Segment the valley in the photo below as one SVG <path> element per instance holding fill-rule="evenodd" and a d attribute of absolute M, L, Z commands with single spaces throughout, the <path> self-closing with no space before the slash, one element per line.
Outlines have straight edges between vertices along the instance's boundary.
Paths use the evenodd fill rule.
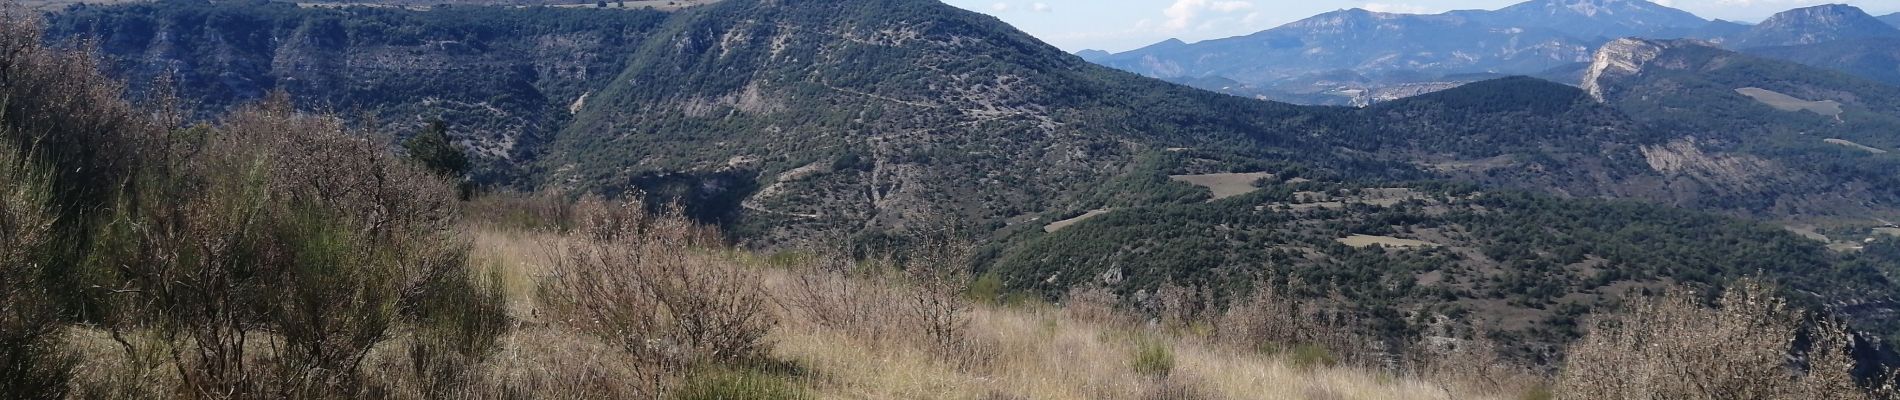
<path fill-rule="evenodd" d="M 0 57 L 1 232 L 43 232 L 47 240 L 1 242 L 0 296 L 36 307 L 33 337 L 84 350 L 68 388 L 84 395 L 229 392 L 240 398 L 397 397 L 617 397 L 758 398 L 1282 398 L 1578 398 L 1612 388 L 1627 357 L 1664 357 L 1642 384 L 1660 393 L 1695 355 L 1645 351 L 1636 329 L 1735 324 L 1734 337 L 1670 335 L 1667 348 L 1749 357 L 1751 372 L 1704 378 L 1726 385 L 1766 385 L 1766 397 L 1883 398 L 1881 367 L 1900 363 L 1900 229 L 1900 92 L 1873 67 L 1830 69 L 1827 59 L 1875 60 L 1876 45 L 1811 50 L 1846 42 L 1900 40 L 1900 31 L 1848 5 L 1794 9 L 1755 25 L 1728 24 L 1639 0 L 1535 0 L 1507 8 L 1420 15 L 1338 10 L 1249 36 L 1192 43 L 1172 41 L 1121 54 L 1064 52 L 993 17 L 931 0 L 739 0 L 656 2 L 308 3 L 169 0 L 6 14 Z M 285 367 L 215 375 L 199 370 L 258 361 Z M 268 354 L 241 351 L 255 339 L 278 345 Z"/>

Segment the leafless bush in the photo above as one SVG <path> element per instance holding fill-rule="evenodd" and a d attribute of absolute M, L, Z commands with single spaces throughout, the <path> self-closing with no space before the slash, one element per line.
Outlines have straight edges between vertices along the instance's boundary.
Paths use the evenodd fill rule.
<path fill-rule="evenodd" d="M 1359 323 L 1349 313 L 1324 308 L 1314 302 L 1301 299 L 1294 294 L 1299 282 L 1278 283 L 1272 276 L 1264 276 L 1257 280 L 1251 293 L 1228 307 L 1215 324 L 1216 336 L 1226 342 L 1250 349 L 1273 352 L 1291 350 L 1300 350 L 1296 356 L 1314 358 L 1321 363 L 1336 363 L 1369 364 L 1374 362 L 1373 339 L 1358 333 Z"/>
<path fill-rule="evenodd" d="M 794 289 L 777 297 L 782 307 L 792 312 L 801 313 L 804 319 L 824 327 L 875 341 L 884 338 L 890 330 L 896 329 L 896 319 L 890 317 L 891 309 L 886 301 L 896 298 L 895 287 L 883 284 L 882 274 L 859 274 L 858 264 L 849 256 L 849 252 L 836 248 L 818 250 L 812 257 L 807 258 L 794 278 Z"/>
<path fill-rule="evenodd" d="M 593 198 L 577 206 L 582 219 L 576 235 L 561 244 L 543 297 L 559 320 L 621 346 L 645 364 L 662 369 L 661 375 L 677 374 L 696 364 L 745 362 L 761 358 L 766 334 L 776 322 L 768 308 L 769 302 L 757 273 L 705 252 L 718 236 L 681 216 L 677 207 L 657 216 L 646 213 L 639 200 L 614 205 Z"/>
<path fill-rule="evenodd" d="M 575 224 L 574 203 L 558 192 L 550 191 L 542 191 L 531 193 L 502 192 L 483 194 L 472 199 L 465 208 L 465 213 L 472 217 L 468 222 L 496 229 L 507 229 L 562 232 L 573 229 Z"/>
<path fill-rule="evenodd" d="M 919 245 L 905 261 L 903 267 L 915 287 L 901 299 L 910 317 L 908 321 L 921 333 L 929 348 L 941 355 L 956 356 L 968 351 L 967 344 L 968 313 L 973 305 L 963 294 L 972 280 L 970 272 L 965 266 L 972 247 L 967 243 L 945 236 L 930 239 Z"/>
<path fill-rule="evenodd" d="M 1622 314 L 1594 319 L 1587 324 L 1589 330 L 1584 338 L 1572 346 L 1559 380 L 1561 397 L 1580 399 L 1752 399 L 1819 398 L 1842 399 L 1873 398 L 1870 394 L 1856 386 L 1850 374 L 1852 363 L 1846 356 L 1850 342 L 1844 329 L 1832 324 L 1815 331 L 1814 346 L 1805 353 L 1809 361 L 1807 368 L 1798 368 L 1790 359 L 1801 325 L 1799 315 L 1760 282 L 1744 281 L 1724 292 L 1714 307 L 1704 306 L 1695 294 L 1681 289 L 1661 297 L 1637 301 Z"/>
<path fill-rule="evenodd" d="M 1162 327 L 1173 329 L 1187 329 L 1196 324 L 1208 321 L 1210 316 L 1218 310 L 1218 305 L 1213 303 L 1212 292 L 1198 286 L 1184 286 L 1169 282 L 1165 282 L 1156 288 L 1146 305 Z"/>
<path fill-rule="evenodd" d="M 902 255 L 883 255 L 859 263 L 839 247 L 817 251 L 797 268 L 791 290 L 778 296 L 781 306 L 823 327 L 878 344 L 918 346 L 954 362 L 960 367 L 970 367 L 983 362 L 987 355 L 972 343 L 968 333 L 969 313 L 975 304 L 964 294 L 973 280 L 966 266 L 972 246 L 948 233 L 926 237 Z"/>
<path fill-rule="evenodd" d="M 1448 393 L 1482 393 L 1508 395 L 1531 393 L 1545 386 L 1545 379 L 1531 369 L 1503 357 L 1495 341 L 1480 329 L 1475 331 L 1470 339 L 1420 343 L 1407 356 L 1403 368 L 1407 374 L 1418 377 L 1427 382 L 1435 382 Z"/>
<path fill-rule="evenodd" d="M 1082 321 L 1104 324 L 1117 325 L 1129 324 L 1129 317 L 1119 309 L 1117 297 L 1109 288 L 1096 284 L 1089 284 L 1075 287 L 1066 292 L 1060 301 L 1062 311 L 1070 317 Z"/>

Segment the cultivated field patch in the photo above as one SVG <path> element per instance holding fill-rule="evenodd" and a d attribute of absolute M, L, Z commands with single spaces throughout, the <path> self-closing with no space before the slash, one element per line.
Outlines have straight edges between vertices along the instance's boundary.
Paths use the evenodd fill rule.
<path fill-rule="evenodd" d="M 1876 154 L 1884 154 L 1889 152 L 1883 149 L 1868 146 L 1847 140 L 1843 139 L 1831 139 L 1824 139 L 1824 142 L 1848 147 Z"/>
<path fill-rule="evenodd" d="M 1110 212 L 1113 209 L 1099 209 L 1089 211 L 1081 215 L 1071 218 L 1053 222 L 1047 225 L 1043 228 L 1045 232 L 1054 232 L 1085 220 L 1091 218 Z"/>
<path fill-rule="evenodd" d="M 1229 173 L 1186 175 L 1171 175 L 1170 179 L 1208 188 L 1213 194 L 1211 201 L 1245 194 L 1260 189 L 1252 184 L 1259 179 L 1270 177 L 1273 175 L 1265 172 L 1257 172 L 1253 173 Z"/>
<path fill-rule="evenodd" d="M 1752 87 L 1746 87 L 1735 90 L 1739 93 L 1771 107 L 1784 111 L 1808 111 L 1824 116 L 1837 117 L 1843 112 L 1840 103 L 1832 100 L 1816 101 L 1809 101 L 1770 90 Z"/>
<path fill-rule="evenodd" d="M 1375 244 L 1383 247 L 1392 248 L 1428 248 L 1441 246 L 1438 244 L 1419 240 L 1398 238 L 1389 236 L 1380 236 L 1356 234 L 1343 238 L 1335 239 L 1343 244 L 1354 247 L 1368 247 Z"/>

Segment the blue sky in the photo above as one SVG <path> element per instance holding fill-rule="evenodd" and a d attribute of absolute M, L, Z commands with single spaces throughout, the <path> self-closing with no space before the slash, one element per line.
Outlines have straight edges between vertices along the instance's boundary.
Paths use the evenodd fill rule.
<path fill-rule="evenodd" d="M 1324 12 L 1349 8 L 1361 8 L 1387 12 L 1434 13 L 1457 9 L 1497 9 L 1523 0 L 943 0 L 948 4 L 993 15 L 1045 41 L 1069 51 L 1085 49 L 1128 50 L 1172 38 L 1179 38 L 1190 42 L 1248 34 Z M 1658 3 L 1690 11 L 1703 17 L 1745 21 L 1758 21 L 1776 12 L 1798 7 L 1831 3 L 1853 4 L 1877 16 L 1900 11 L 1900 1 L 1892 0 L 1651 0 Z"/>

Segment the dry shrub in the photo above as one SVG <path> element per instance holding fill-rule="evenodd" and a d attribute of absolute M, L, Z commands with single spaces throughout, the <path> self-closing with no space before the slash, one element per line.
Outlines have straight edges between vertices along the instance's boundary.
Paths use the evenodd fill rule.
<path fill-rule="evenodd" d="M 1374 340 L 1357 332 L 1358 322 L 1348 313 L 1326 309 L 1317 304 L 1298 298 L 1295 294 L 1300 282 L 1279 283 L 1270 275 L 1257 280 L 1251 293 L 1228 307 L 1215 323 L 1216 336 L 1224 342 L 1245 348 L 1269 353 L 1287 351 L 1295 356 L 1300 363 L 1329 365 L 1342 362 L 1357 365 L 1370 365 L 1377 360 L 1373 351 Z"/>
<path fill-rule="evenodd" d="M 1480 329 L 1476 329 L 1470 339 L 1442 342 L 1422 343 L 1407 355 L 1404 372 L 1426 382 L 1433 382 L 1448 393 L 1452 392 L 1509 395 L 1526 395 L 1546 388 L 1545 379 L 1535 372 L 1506 358 L 1499 352 L 1497 343 Z"/>
<path fill-rule="evenodd" d="M 471 199 L 464 208 L 465 214 L 471 217 L 468 222 L 488 229 L 557 232 L 565 232 L 575 227 L 574 203 L 561 193 L 554 191 L 539 191 L 531 193 L 508 192 L 486 193 Z"/>
<path fill-rule="evenodd" d="M 987 361 L 991 355 L 973 342 L 969 334 L 970 312 L 975 305 L 965 293 L 973 279 L 966 265 L 972 246 L 950 235 L 928 236 L 904 255 L 885 255 L 860 263 L 838 248 L 816 251 L 797 268 L 791 290 L 779 296 L 781 306 L 824 328 L 881 345 L 917 346 L 947 360 L 959 368 L 972 368 Z"/>
<path fill-rule="evenodd" d="M 1132 324 L 1132 319 L 1125 313 L 1119 310 L 1117 303 L 1117 296 L 1107 287 L 1097 284 L 1090 284 L 1073 287 L 1064 295 L 1060 302 L 1063 313 L 1067 316 L 1076 320 L 1106 325 L 1125 325 Z"/>
<path fill-rule="evenodd" d="M 957 359 L 969 350 L 967 332 L 972 302 L 963 294 L 972 281 L 969 269 L 964 267 L 970 256 L 972 247 L 969 243 L 956 240 L 946 236 L 933 238 L 922 243 L 901 264 L 913 286 L 902 298 L 902 307 L 929 349 L 940 355 Z"/>
<path fill-rule="evenodd" d="M 10 3 L 0 3 L 0 121 L 5 141 L 50 167 L 55 207 L 68 218 L 106 204 L 129 180 L 145 147 L 144 138 L 161 130 L 147 115 L 122 98 L 122 85 L 100 73 L 95 59 L 80 51 L 62 51 L 45 47 L 38 13 Z"/>
<path fill-rule="evenodd" d="M 867 268 L 865 273 L 860 273 L 859 265 L 846 252 L 834 248 L 816 252 L 800 267 L 791 290 L 778 296 L 782 307 L 800 315 L 802 319 L 831 330 L 877 342 L 893 336 L 900 320 L 889 306 L 899 295 L 895 286 L 886 284 L 885 274 Z"/>
<path fill-rule="evenodd" d="M 1179 330 L 1192 328 L 1196 325 L 1208 320 L 1217 311 L 1218 307 L 1214 300 L 1212 291 L 1196 286 L 1184 286 L 1169 282 L 1165 282 L 1156 288 L 1146 305 L 1162 327 Z"/>
<path fill-rule="evenodd" d="M 555 246 L 561 252 L 553 257 L 552 275 L 542 295 L 557 320 L 620 346 L 646 366 L 658 369 L 654 376 L 676 376 L 697 365 L 741 363 L 761 359 L 766 345 L 765 336 L 776 323 L 759 274 L 705 251 L 718 244 L 716 233 L 692 223 L 675 207 L 657 215 L 646 213 L 639 198 L 619 205 L 589 198 L 577 206 L 580 223 L 576 235 Z"/>
<path fill-rule="evenodd" d="M 1637 301 L 1625 313 L 1591 320 L 1586 336 L 1572 346 L 1559 380 L 1560 397 L 1579 399 L 1780 399 L 1785 398 L 1842 399 L 1875 398 L 1855 384 L 1851 374 L 1853 363 L 1847 356 L 1852 340 L 1841 326 L 1826 324 L 1814 331 L 1814 345 L 1805 352 L 1808 364 L 1802 369 L 1790 361 L 1802 323 L 1798 314 L 1760 282 L 1744 281 L 1725 291 L 1713 307 L 1704 306 L 1695 294 L 1681 289 L 1660 297 Z"/>

